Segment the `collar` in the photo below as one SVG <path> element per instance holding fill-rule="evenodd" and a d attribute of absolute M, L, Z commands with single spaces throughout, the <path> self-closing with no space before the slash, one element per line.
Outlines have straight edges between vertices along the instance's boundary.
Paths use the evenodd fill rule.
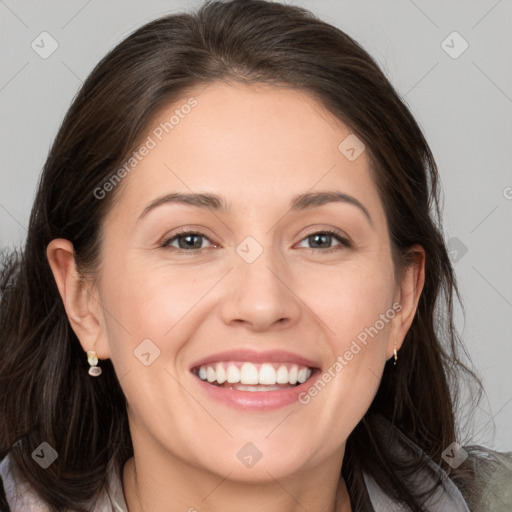
<path fill-rule="evenodd" d="M 460 492 L 441 467 L 428 458 L 421 449 L 406 437 L 395 427 L 385 420 L 381 423 L 386 429 L 387 435 L 384 441 L 394 453 L 401 452 L 405 454 L 412 452 L 417 455 L 425 457 L 426 464 L 424 468 L 408 478 L 409 484 L 416 490 L 424 489 L 437 478 L 441 479 L 441 484 L 436 491 L 425 503 L 426 511 L 431 512 L 471 512 Z M 0 475 L 3 481 L 7 501 L 12 512 L 50 512 L 48 507 L 44 505 L 27 483 L 22 481 L 19 476 L 9 454 L 0 462 Z M 128 512 L 123 492 L 120 471 L 111 466 L 108 470 L 107 484 L 96 502 L 94 512 Z M 364 479 L 371 507 L 368 512 L 373 512 L 385 510 L 389 512 L 403 512 L 403 506 L 396 502 L 385 493 L 368 473 L 363 472 Z"/>

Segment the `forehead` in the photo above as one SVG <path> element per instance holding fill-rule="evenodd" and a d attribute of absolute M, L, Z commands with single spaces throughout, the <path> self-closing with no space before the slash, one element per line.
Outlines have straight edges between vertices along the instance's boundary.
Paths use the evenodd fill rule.
<path fill-rule="evenodd" d="M 332 189 L 358 197 L 363 202 L 380 203 L 370 172 L 368 156 L 364 152 L 354 160 L 350 160 L 340 149 L 340 144 L 352 135 L 350 128 L 325 109 L 313 97 L 302 91 L 260 84 L 245 85 L 216 82 L 196 89 L 161 110 L 149 124 L 137 155 L 121 184 L 122 189 L 118 203 L 127 206 L 134 215 L 139 214 L 156 195 L 173 192 L 209 192 L 226 197 L 231 211 L 241 208 L 265 208 L 265 202 L 280 205 L 288 204 L 290 197 L 309 191 Z"/>

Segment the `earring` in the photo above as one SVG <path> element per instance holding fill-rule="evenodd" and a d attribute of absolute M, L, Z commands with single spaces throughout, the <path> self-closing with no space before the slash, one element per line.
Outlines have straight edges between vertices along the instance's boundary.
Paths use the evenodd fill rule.
<path fill-rule="evenodd" d="M 102 374 L 102 370 L 98 365 L 97 367 L 98 362 L 98 358 L 96 352 L 94 351 L 87 351 L 87 358 L 88 362 L 90 365 L 90 367 L 88 371 L 89 375 L 96 377 L 97 377 Z"/>
<path fill-rule="evenodd" d="M 394 347 L 394 352 L 393 350 L 394 358 L 394 364 L 396 367 L 397 357 L 396 342 L 395 340 Z"/>

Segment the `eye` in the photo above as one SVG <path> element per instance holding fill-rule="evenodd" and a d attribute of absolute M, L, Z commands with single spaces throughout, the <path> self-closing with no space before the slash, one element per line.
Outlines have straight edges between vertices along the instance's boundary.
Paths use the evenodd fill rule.
<path fill-rule="evenodd" d="M 203 234 L 198 232 L 193 231 L 183 230 L 173 236 L 165 241 L 162 245 L 162 247 L 172 247 L 179 250 L 183 252 L 199 252 L 203 249 L 202 242 L 202 238 L 211 242 L 211 240 Z M 172 244 L 176 241 L 178 246 Z"/>
<path fill-rule="evenodd" d="M 210 239 L 200 232 L 190 231 L 185 229 L 174 235 L 162 243 L 162 247 L 175 249 L 180 252 L 199 253 L 204 249 L 202 240 L 206 240 L 215 245 Z M 322 230 L 310 234 L 301 240 L 301 243 L 306 240 L 314 245 L 309 249 L 318 249 L 324 252 L 330 252 L 346 248 L 351 247 L 351 243 L 345 238 L 335 231 L 331 230 Z M 333 239 L 339 241 L 338 245 L 333 247 L 331 244 Z"/>
<path fill-rule="evenodd" d="M 308 241 L 313 244 L 312 249 L 320 249 L 324 252 L 331 252 L 336 250 L 340 250 L 344 248 L 351 247 L 350 242 L 345 238 L 335 231 L 331 230 L 322 230 L 310 234 L 305 237 L 301 242 Z M 334 238 L 336 240 L 339 242 L 339 245 L 333 247 L 330 245 Z M 332 250 L 325 250 L 330 249 Z"/>

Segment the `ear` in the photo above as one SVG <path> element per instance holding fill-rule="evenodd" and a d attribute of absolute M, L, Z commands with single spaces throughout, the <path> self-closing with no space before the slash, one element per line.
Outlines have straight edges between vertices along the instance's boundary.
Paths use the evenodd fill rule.
<path fill-rule="evenodd" d="M 110 353 L 103 326 L 103 309 L 96 289 L 88 282 L 81 278 L 77 270 L 72 242 L 64 239 L 53 239 L 47 247 L 47 257 L 71 326 L 79 340 L 85 352 L 92 350 L 96 351 L 98 358 L 103 359 L 110 357 Z"/>
<path fill-rule="evenodd" d="M 419 299 L 424 286 L 425 274 L 425 252 L 422 246 L 416 244 L 411 247 L 410 251 L 413 261 L 405 270 L 396 292 L 395 298 L 395 302 L 401 305 L 401 309 L 396 314 L 392 322 L 392 329 L 388 341 L 386 352 L 387 359 L 392 358 L 396 342 L 396 350 L 399 350 L 412 323 L 417 310 Z"/>

